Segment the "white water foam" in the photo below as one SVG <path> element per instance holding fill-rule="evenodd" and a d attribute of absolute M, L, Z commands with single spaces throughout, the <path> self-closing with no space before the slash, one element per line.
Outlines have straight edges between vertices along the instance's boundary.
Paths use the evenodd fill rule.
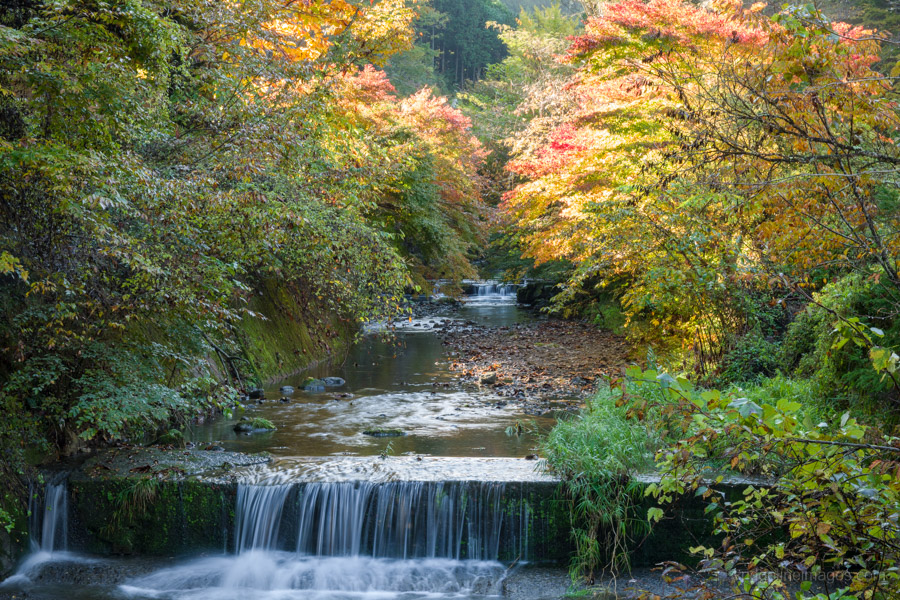
<path fill-rule="evenodd" d="M 297 600 L 310 598 L 322 600 L 365 599 L 483 597 L 499 595 L 506 568 L 496 561 L 462 561 L 443 559 L 390 560 L 367 557 L 306 557 L 291 553 L 254 550 L 234 556 L 201 559 L 163 570 L 132 581 L 120 588 L 128 597 L 136 599 L 159 598 L 170 600 Z"/>

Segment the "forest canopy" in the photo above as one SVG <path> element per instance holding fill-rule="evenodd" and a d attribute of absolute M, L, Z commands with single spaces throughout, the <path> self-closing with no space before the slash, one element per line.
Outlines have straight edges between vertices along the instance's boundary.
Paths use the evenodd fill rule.
<path fill-rule="evenodd" d="M 232 385 L 210 394 L 208 355 L 240 355 L 236 333 L 243 321 L 267 317 L 253 311 L 254 301 L 274 281 L 301 307 L 288 316 L 328 340 L 336 323 L 369 321 L 399 314 L 402 295 L 427 278 L 471 276 L 471 250 L 484 236 L 478 167 L 484 155 L 466 117 L 426 87 L 401 99 L 380 69 L 392 55 L 412 47 L 417 3 L 408 0 L 283 2 L 24 0 L 0 8 L 0 303 L 3 307 L 0 325 L 0 406 L 7 417 L 0 431 L 6 451 L 20 452 L 24 443 L 50 441 L 61 449 L 95 439 L 115 439 L 152 428 L 208 402 L 223 402 L 242 385 L 239 372 L 226 378 Z M 242 371 L 231 361 L 224 370 Z"/>

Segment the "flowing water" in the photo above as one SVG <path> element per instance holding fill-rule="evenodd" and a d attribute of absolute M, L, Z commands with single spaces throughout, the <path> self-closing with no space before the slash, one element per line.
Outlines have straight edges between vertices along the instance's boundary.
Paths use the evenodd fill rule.
<path fill-rule="evenodd" d="M 534 422 L 538 427 L 549 428 L 553 420 L 525 415 L 486 389 L 460 387 L 435 327 L 449 320 L 495 326 L 511 326 L 536 318 L 515 305 L 515 287 L 489 283 L 471 284 L 473 293 L 461 307 L 426 317 L 393 324 L 393 340 L 372 333 L 361 340 L 341 365 L 323 364 L 301 374 L 267 385 L 265 402 L 252 403 L 232 420 L 222 419 L 194 428 L 191 439 L 202 447 L 214 444 L 229 450 L 249 452 L 268 451 L 277 456 L 316 456 L 377 455 L 388 449 L 392 455 L 408 454 L 465 457 L 488 456 L 523 456 L 531 453 L 536 439 L 531 435 L 507 436 L 505 430 L 520 421 Z M 232 430 L 240 417 L 265 417 L 278 427 L 273 433 L 238 434 Z M 301 389 L 303 381 L 310 376 L 318 378 L 332 376 L 346 380 L 344 385 L 311 392 Z M 378 429 L 403 431 L 403 437 L 382 438 L 367 436 L 364 432 Z M 290 386 L 294 391 L 281 392 L 282 386 Z"/>
<path fill-rule="evenodd" d="M 245 415 L 267 417 L 279 427 L 274 433 L 239 435 L 232 430 L 236 420 L 221 420 L 193 429 L 192 440 L 200 445 L 215 444 L 230 450 L 272 452 L 274 463 L 243 470 L 238 487 L 232 553 L 173 561 L 93 559 L 66 553 L 68 508 L 65 482 L 48 485 L 32 506 L 33 555 L 0 590 L 26 591 L 29 598 L 219 600 L 482 598 L 500 595 L 510 566 L 497 560 L 502 556 L 527 559 L 529 544 L 529 509 L 526 502 L 511 510 L 505 480 L 542 476 L 521 457 L 532 450 L 534 437 L 506 435 L 506 427 L 528 418 L 501 402 L 487 390 L 458 388 L 434 326 L 448 319 L 507 326 L 534 318 L 514 305 L 515 287 L 488 282 L 471 284 L 469 300 L 461 309 L 396 325 L 394 342 L 370 334 L 355 346 L 343 366 L 324 365 L 266 388 L 267 401 L 249 407 Z M 299 384 L 308 377 L 340 376 L 347 383 L 324 391 L 302 392 Z M 375 438 L 362 432 L 378 428 L 403 430 L 403 437 Z M 520 457 L 495 460 L 491 468 L 483 457 Z M 544 418 L 536 424 L 547 427 L 552 422 Z M 280 392 L 288 384 L 296 391 Z"/>

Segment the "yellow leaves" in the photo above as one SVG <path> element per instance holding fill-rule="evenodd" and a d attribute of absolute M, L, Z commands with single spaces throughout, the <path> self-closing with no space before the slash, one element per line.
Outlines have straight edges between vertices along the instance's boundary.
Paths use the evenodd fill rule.
<path fill-rule="evenodd" d="M 416 38 L 413 23 L 417 15 L 409 0 L 382 0 L 369 7 L 354 23 L 352 29 L 354 36 L 366 49 L 370 57 L 371 62 L 382 67 L 390 55 L 409 49 Z"/>

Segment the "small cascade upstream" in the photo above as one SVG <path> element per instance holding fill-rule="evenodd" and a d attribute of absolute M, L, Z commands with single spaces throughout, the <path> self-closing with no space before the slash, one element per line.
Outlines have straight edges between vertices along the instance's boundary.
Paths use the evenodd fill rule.
<path fill-rule="evenodd" d="M 515 296 L 517 290 L 519 286 L 516 284 L 501 284 L 494 281 L 487 281 L 487 282 L 476 284 L 474 285 L 475 291 L 475 295 L 482 297 L 485 296 Z"/>
<path fill-rule="evenodd" d="M 515 303 L 517 291 L 521 285 L 517 284 L 504 283 L 493 280 L 481 281 L 468 282 L 466 288 L 467 297 L 466 302 L 486 303 Z"/>

